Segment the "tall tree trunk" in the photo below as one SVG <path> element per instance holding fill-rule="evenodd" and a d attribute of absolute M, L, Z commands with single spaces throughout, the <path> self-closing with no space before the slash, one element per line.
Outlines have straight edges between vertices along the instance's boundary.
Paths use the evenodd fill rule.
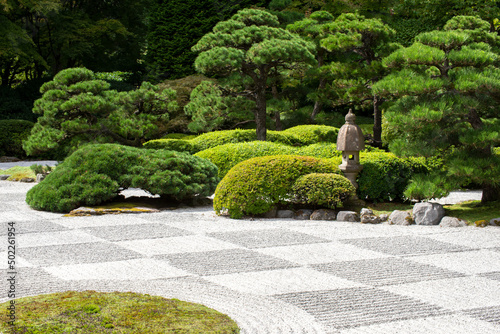
<path fill-rule="evenodd" d="M 374 95 L 373 99 L 374 115 L 373 137 L 374 142 L 374 146 L 379 147 L 383 146 L 382 145 L 381 132 L 382 134 L 382 114 L 380 108 L 379 110 L 381 103 L 382 105 L 382 100 L 379 96 L 375 95 Z"/>
<path fill-rule="evenodd" d="M 266 118 L 267 114 L 266 107 L 266 85 L 267 77 L 261 78 L 256 82 L 256 112 L 255 110 L 256 128 L 257 140 L 266 141 Z"/>
<path fill-rule="evenodd" d="M 323 103 L 317 100 L 316 100 L 314 105 L 313 110 L 310 116 L 310 121 L 313 125 L 315 122 L 315 117 L 322 111 Z M 318 68 L 320 68 L 324 65 L 325 49 L 324 49 L 320 47 L 318 50 L 318 54 L 317 58 L 318 62 Z M 326 78 L 322 78 L 320 74 L 320 80 L 318 89 L 318 93 L 319 93 L 323 90 L 326 85 Z"/>
<path fill-rule="evenodd" d="M 275 127 L 276 131 L 282 131 L 282 125 L 280 115 L 281 112 L 278 108 L 275 112 L 275 119 L 274 117 L 275 123 Z M 272 94 L 274 99 L 279 100 L 280 98 L 279 96 L 277 87 L 276 82 L 275 82 L 272 87 Z"/>
<path fill-rule="evenodd" d="M 489 202 L 496 201 L 500 200 L 500 186 L 495 186 L 491 184 L 483 184 L 483 187 L 482 192 L 483 190 L 481 201 L 483 203 Z"/>

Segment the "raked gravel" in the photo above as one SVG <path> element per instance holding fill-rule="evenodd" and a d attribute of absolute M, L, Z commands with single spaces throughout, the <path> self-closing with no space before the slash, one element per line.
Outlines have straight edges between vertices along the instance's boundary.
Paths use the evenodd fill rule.
<path fill-rule="evenodd" d="M 131 291 L 200 303 L 229 315 L 246 334 L 311 333 L 427 333 L 500 334 L 500 227 L 463 227 L 366 225 L 335 221 L 301 221 L 286 219 L 249 219 L 235 220 L 216 216 L 211 207 L 187 208 L 151 213 L 74 217 L 32 210 L 25 202 L 26 193 L 33 185 L 0 180 L 0 241 L 2 245 L 1 280 L 5 284 L 8 275 L 7 260 L 7 226 L 14 221 L 16 230 L 16 297 L 28 296 L 70 290 Z M 461 192 L 459 196 L 467 199 L 481 194 Z M 0 302 L 8 301 L 7 294 L 3 292 Z M 138 195 L 141 191 L 131 190 L 127 195 Z"/>

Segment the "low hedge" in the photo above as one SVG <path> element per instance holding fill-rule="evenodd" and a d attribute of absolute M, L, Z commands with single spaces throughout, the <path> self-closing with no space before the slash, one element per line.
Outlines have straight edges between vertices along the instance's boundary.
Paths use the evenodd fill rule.
<path fill-rule="evenodd" d="M 301 176 L 312 173 L 340 173 L 338 166 L 333 164 L 329 159 L 319 159 L 310 157 L 287 155 L 257 157 L 241 162 L 231 169 L 218 185 L 214 196 L 214 210 L 219 215 L 226 212 L 233 218 L 240 218 L 246 214 L 251 215 L 264 213 L 270 210 L 274 205 L 287 202 L 293 198 L 292 189 L 295 182 Z"/>
<path fill-rule="evenodd" d="M 6 155 L 7 156 L 12 156 L 20 158 L 25 158 L 26 154 L 22 146 L 22 141 L 27 139 L 30 134 L 33 127 L 34 123 L 29 121 L 23 120 L 0 120 L 0 156 Z"/>
<path fill-rule="evenodd" d="M 342 175 L 331 173 L 312 173 L 300 177 L 293 186 L 293 193 L 297 202 L 304 204 L 315 206 L 323 206 L 332 209 L 334 209 L 342 207 L 344 201 L 354 196 L 356 192 L 356 190 L 349 180 Z"/>
<path fill-rule="evenodd" d="M 272 155 L 292 155 L 309 156 L 317 158 L 326 158 L 341 157 L 341 152 L 336 149 L 336 144 L 324 142 L 301 147 L 295 147 L 278 143 L 258 141 L 229 144 L 222 145 L 198 152 L 194 155 L 210 160 L 219 168 L 219 177 L 223 178 L 232 167 L 245 160 L 256 157 Z M 367 147 L 366 151 L 371 150 L 375 152 L 381 151 L 380 149 Z"/>
<path fill-rule="evenodd" d="M 378 202 L 400 200 L 405 200 L 404 192 L 414 174 L 425 173 L 440 167 L 439 162 L 432 159 L 418 158 L 400 158 L 391 153 L 375 152 L 360 153 L 360 160 L 363 166 L 363 170 L 358 175 L 357 182 L 359 186 L 357 192 L 359 198 L 374 202 Z M 338 159 L 339 163 L 342 159 Z"/>
<path fill-rule="evenodd" d="M 252 129 L 244 130 L 240 128 L 235 130 L 228 130 L 216 131 L 203 134 L 191 139 L 180 138 L 165 138 L 149 141 L 144 144 L 145 148 L 163 149 L 183 151 L 194 153 L 227 144 L 257 141 L 256 131 Z M 338 129 L 333 127 L 321 125 L 301 125 L 282 131 L 267 131 L 267 141 L 270 142 L 283 144 L 291 146 L 304 146 L 322 142 L 336 142 Z M 173 139 L 180 140 L 173 143 Z M 187 141 L 187 144 L 183 144 L 182 141 Z"/>
<path fill-rule="evenodd" d="M 304 145 L 308 145 L 323 142 L 336 143 L 338 134 L 339 128 L 334 127 L 325 125 L 299 125 L 282 131 L 283 133 L 292 135 L 298 138 L 299 141 Z"/>
<path fill-rule="evenodd" d="M 77 150 L 60 164 L 41 182 L 28 191 L 26 201 L 34 209 L 57 212 L 67 212 L 83 205 L 98 205 L 117 196 L 121 190 L 131 187 L 140 188 L 150 193 L 177 200 L 201 196 L 208 196 L 213 193 L 219 180 L 217 176 L 217 167 L 209 161 L 186 153 L 162 150 L 148 150 L 114 144 L 97 144 L 85 146 Z"/>
<path fill-rule="evenodd" d="M 157 139 L 155 140 L 151 140 L 145 143 L 144 143 L 143 147 L 147 149 L 161 149 L 182 152 L 187 152 L 193 154 L 199 151 L 196 145 L 193 144 L 190 140 L 178 139 Z"/>

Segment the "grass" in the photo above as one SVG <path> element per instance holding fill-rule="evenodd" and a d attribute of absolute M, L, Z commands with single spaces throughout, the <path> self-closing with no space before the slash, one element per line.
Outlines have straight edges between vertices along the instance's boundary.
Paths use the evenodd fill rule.
<path fill-rule="evenodd" d="M 40 334 L 45 333 L 57 334 L 62 333 L 118 333 L 123 334 L 136 333 L 239 333 L 239 329 L 234 321 L 225 315 L 199 304 L 190 303 L 178 300 L 129 292 L 120 292 L 104 293 L 92 291 L 77 292 L 73 291 L 17 299 L 15 304 L 16 312 L 16 319 L 13 326 L 9 325 L 6 312 L 0 312 L 0 330 L 10 333 Z M 7 302 L 0 305 L 0 309 L 4 310 L 11 304 Z"/>
<path fill-rule="evenodd" d="M 444 208 L 447 216 L 456 217 L 466 221 L 471 225 L 475 225 L 481 226 L 483 225 L 475 222 L 484 221 L 489 222 L 491 219 L 500 218 L 500 201 L 492 202 L 483 204 L 481 201 L 468 201 L 452 205 L 445 205 Z M 373 210 L 374 214 L 379 215 L 384 213 L 389 214 L 395 210 L 408 211 L 412 210 L 413 205 L 402 203 L 375 203 L 373 204 L 368 204 L 367 207 Z"/>

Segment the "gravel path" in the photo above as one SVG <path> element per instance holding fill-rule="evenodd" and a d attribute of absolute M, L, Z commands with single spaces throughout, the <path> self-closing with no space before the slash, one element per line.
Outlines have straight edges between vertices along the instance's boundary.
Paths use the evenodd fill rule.
<path fill-rule="evenodd" d="M 33 185 L 0 180 L 0 239 L 3 245 L 2 259 L 2 283 L 7 280 L 7 224 L 14 221 L 16 230 L 16 297 L 70 290 L 133 291 L 200 303 L 227 314 L 236 321 L 244 333 L 423 333 L 500 333 L 500 228 L 491 227 L 442 228 L 438 226 L 410 226 L 362 225 L 358 223 L 273 219 L 235 220 L 216 216 L 211 207 L 188 208 L 147 214 L 111 215 L 87 217 L 66 217 L 62 215 L 31 210 L 25 202 L 25 194 Z M 9 300 L 4 292 L 0 302 Z"/>

